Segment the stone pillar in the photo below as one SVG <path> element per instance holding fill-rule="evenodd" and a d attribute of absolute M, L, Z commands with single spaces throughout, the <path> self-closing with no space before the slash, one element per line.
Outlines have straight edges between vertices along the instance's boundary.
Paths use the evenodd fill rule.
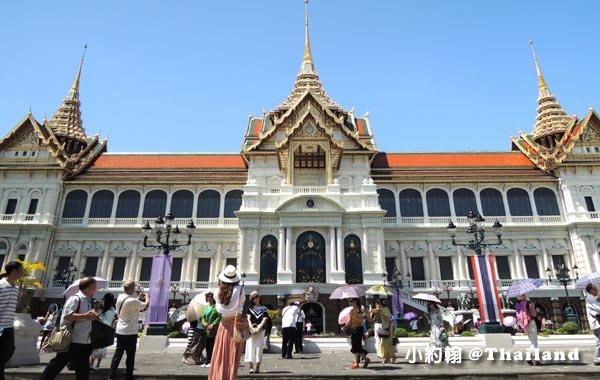
<path fill-rule="evenodd" d="M 284 256 L 285 248 L 285 243 L 284 228 L 280 226 L 279 230 L 278 245 L 278 272 L 282 272 L 284 270 L 285 266 L 285 260 Z"/>
<path fill-rule="evenodd" d="M 109 259 L 109 255 L 110 241 L 106 241 L 105 244 L 104 250 L 100 267 L 100 276 L 106 279 L 108 279 L 109 273 L 108 274 Z"/>
<path fill-rule="evenodd" d="M 259 239 L 258 228 L 254 228 L 253 230 L 252 239 L 252 254 L 250 260 L 250 272 L 257 272 L 257 268 L 259 267 L 260 245 Z"/>
<path fill-rule="evenodd" d="M 287 227 L 285 231 L 286 231 L 286 239 L 285 237 L 286 243 L 286 267 L 285 265 L 286 271 L 291 272 L 291 262 L 292 258 L 291 247 L 291 227 Z"/>
<path fill-rule="evenodd" d="M 506 192 L 502 191 L 502 198 L 505 211 L 506 221 L 508 223 L 512 222 L 512 218 Z"/>
<path fill-rule="evenodd" d="M 217 281 L 217 277 L 224 268 L 223 262 L 222 251 L 223 242 L 219 241 L 218 243 L 217 241 L 217 246 L 214 261 L 214 269 L 211 274 L 211 278 L 213 281 Z"/>
<path fill-rule="evenodd" d="M 337 258 L 336 237 L 336 228 L 334 227 L 330 227 L 329 231 L 330 235 L 330 250 L 329 254 L 330 258 L 330 271 L 333 272 L 338 271 Z"/>
<path fill-rule="evenodd" d="M 534 220 L 534 222 L 539 222 L 539 217 L 535 203 L 533 191 L 528 191 L 529 198 L 533 216 Z"/>
<path fill-rule="evenodd" d="M 553 328 L 556 330 L 561 327 L 564 321 L 563 318 L 562 312 L 560 307 L 559 298 L 555 297 L 552 297 L 551 300 L 552 304 L 553 324 Z"/>
<path fill-rule="evenodd" d="M 368 232 L 368 228 L 364 228 L 363 231 L 363 237 L 362 235 L 363 242 L 363 246 L 361 254 L 366 260 L 364 261 L 367 265 L 362 269 L 365 271 L 369 271 L 371 270 L 371 266 L 372 260 L 370 257 L 369 247 Z"/>
<path fill-rule="evenodd" d="M 133 244 L 131 256 L 128 259 L 126 265 L 127 269 L 125 272 L 124 280 L 130 279 L 136 281 L 138 280 L 138 274 L 137 270 L 138 260 L 138 244 Z"/>
<path fill-rule="evenodd" d="M 239 250 L 238 254 L 239 259 L 238 268 L 241 272 L 245 272 L 248 270 L 247 265 L 247 259 L 248 253 L 246 249 L 245 239 L 246 231 L 247 233 L 247 228 L 240 228 L 239 241 Z"/>
<path fill-rule="evenodd" d="M 579 301 L 580 310 L 578 311 L 579 317 L 579 319 L 581 323 L 581 329 L 585 330 L 590 328 L 589 327 L 589 322 L 587 316 L 585 297 L 581 296 L 579 297 L 580 303 Z"/>
<path fill-rule="evenodd" d="M 434 250 L 433 249 L 433 245 L 431 241 L 427 241 L 428 251 L 428 257 L 430 273 L 430 280 L 439 280 L 439 277 L 437 269 L 437 262 Z"/>
<path fill-rule="evenodd" d="M 187 281 L 191 284 L 194 280 L 193 276 L 194 262 L 194 243 L 193 241 L 191 245 L 187 247 L 187 253 L 185 259 L 185 264 L 184 268 L 186 269 L 183 280 Z M 190 286 L 190 288 L 194 288 L 192 287 Z"/>
<path fill-rule="evenodd" d="M 465 275 L 465 257 L 461 248 L 460 247 L 456 247 L 456 252 L 458 272 L 458 277 L 461 281 L 462 284 L 466 286 L 467 282 L 463 280 L 468 280 L 468 271 Z"/>
<path fill-rule="evenodd" d="M 345 271 L 344 246 L 342 229 L 343 228 L 340 227 L 336 228 L 337 234 L 337 255 L 338 271 L 342 272 L 346 272 Z"/>

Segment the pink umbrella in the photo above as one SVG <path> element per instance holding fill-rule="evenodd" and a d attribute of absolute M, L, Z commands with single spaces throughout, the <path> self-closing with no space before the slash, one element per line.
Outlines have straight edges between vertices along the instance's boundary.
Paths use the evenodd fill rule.
<path fill-rule="evenodd" d="M 79 287 L 80 279 L 78 279 L 72 283 L 62 294 L 66 297 L 70 297 L 77 294 L 79 291 Z M 98 277 L 93 277 L 96 281 L 97 286 L 97 290 L 100 290 L 106 288 L 108 284 L 108 280 Z"/>
<path fill-rule="evenodd" d="M 337 288 L 332 293 L 329 298 L 332 299 L 342 299 L 355 298 L 359 298 L 365 295 L 366 291 L 362 287 L 355 285 L 345 285 Z"/>
<path fill-rule="evenodd" d="M 505 317 L 504 317 L 502 322 L 504 326 L 508 327 L 512 327 L 516 325 L 517 319 L 513 316 L 507 316 Z"/>
<path fill-rule="evenodd" d="M 338 324 L 343 325 L 344 325 L 348 322 L 350 318 L 350 314 L 353 308 L 354 307 L 351 306 L 344 308 L 340 313 L 338 317 Z"/>

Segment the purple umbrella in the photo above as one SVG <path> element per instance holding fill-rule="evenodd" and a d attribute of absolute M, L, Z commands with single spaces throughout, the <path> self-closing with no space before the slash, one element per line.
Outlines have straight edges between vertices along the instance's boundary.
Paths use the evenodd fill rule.
<path fill-rule="evenodd" d="M 510 286 L 507 293 L 508 297 L 516 297 L 520 295 L 525 294 L 533 290 L 539 288 L 543 284 L 543 280 L 539 279 L 523 279 L 517 281 Z"/>
<path fill-rule="evenodd" d="M 329 298 L 332 299 L 338 299 L 359 298 L 366 294 L 365 290 L 361 287 L 356 285 L 345 285 L 335 289 Z"/>
<path fill-rule="evenodd" d="M 404 319 L 406 320 L 410 320 L 418 318 L 418 315 L 416 313 L 412 312 L 407 312 L 409 313 L 404 314 Z"/>

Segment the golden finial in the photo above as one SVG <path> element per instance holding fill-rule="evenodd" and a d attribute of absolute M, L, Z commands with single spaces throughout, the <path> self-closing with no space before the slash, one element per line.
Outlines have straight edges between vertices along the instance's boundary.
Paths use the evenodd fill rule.
<path fill-rule="evenodd" d="M 534 48 L 534 44 L 532 40 L 530 40 L 529 43 L 531 47 L 532 52 L 536 68 L 538 79 L 539 93 L 540 97 L 545 96 L 549 96 L 550 92 L 547 84 L 546 83 L 540 67 L 538 59 Z"/>
<path fill-rule="evenodd" d="M 79 86 L 81 74 L 87 48 L 87 44 L 85 44 L 84 47 L 83 53 L 80 61 L 80 65 L 77 72 L 71 91 L 75 94 L 79 92 Z"/>
<path fill-rule="evenodd" d="M 309 0 L 305 0 L 305 6 L 306 10 L 305 17 L 305 42 L 304 53 L 302 63 L 301 73 L 314 73 L 314 66 L 312 58 L 311 50 L 310 46 L 309 25 L 308 1 Z"/>

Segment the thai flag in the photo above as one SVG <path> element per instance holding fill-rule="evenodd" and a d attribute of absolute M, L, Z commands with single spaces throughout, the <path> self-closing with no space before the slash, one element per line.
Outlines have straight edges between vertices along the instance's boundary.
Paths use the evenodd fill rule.
<path fill-rule="evenodd" d="M 501 310 L 501 305 L 497 285 L 497 275 L 494 257 L 490 255 L 476 255 L 470 257 L 472 265 L 475 279 L 478 298 L 480 309 L 480 318 L 483 323 L 494 322 L 501 322 L 503 317 Z"/>

